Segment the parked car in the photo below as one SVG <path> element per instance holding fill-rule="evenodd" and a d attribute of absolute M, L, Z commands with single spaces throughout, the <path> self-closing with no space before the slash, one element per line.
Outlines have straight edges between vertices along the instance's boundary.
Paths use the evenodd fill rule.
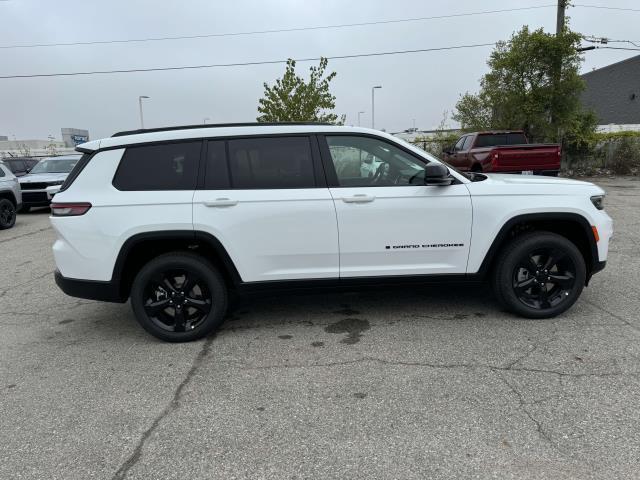
<path fill-rule="evenodd" d="M 30 157 L 7 157 L 3 159 L 5 164 L 12 172 L 16 177 L 20 177 L 25 175 L 38 163 L 39 159 Z"/>
<path fill-rule="evenodd" d="M 470 133 L 462 136 L 453 147 L 444 152 L 443 160 L 462 171 L 493 173 L 514 173 L 539 174 L 557 176 L 560 169 L 561 153 L 561 147 L 557 144 L 529 144 L 526 135 L 521 131 L 493 131 Z"/>
<path fill-rule="evenodd" d="M 7 229 L 14 226 L 16 219 L 16 211 L 21 205 L 22 199 L 20 186 L 17 178 L 4 163 L 0 160 L 0 229 Z"/>
<path fill-rule="evenodd" d="M 354 127 L 322 125 L 238 124 L 142 130 L 122 133 L 77 147 L 84 155 L 51 205 L 51 222 L 58 236 L 53 246 L 57 284 L 67 295 L 98 300 L 124 302 L 129 298 L 137 320 L 149 332 L 166 341 L 187 341 L 203 337 L 218 327 L 224 319 L 229 291 L 241 292 L 269 289 L 316 288 L 416 282 L 491 281 L 501 303 L 512 312 L 531 318 L 548 318 L 564 312 L 576 301 L 592 275 L 605 267 L 613 220 L 603 211 L 604 190 L 590 183 L 562 178 L 467 174 L 448 167 L 424 151 L 383 132 Z"/>
<path fill-rule="evenodd" d="M 21 211 L 26 212 L 32 207 L 45 206 L 49 205 L 53 197 L 59 190 L 70 172 L 80 159 L 80 155 L 66 155 L 68 156 L 51 157 L 40 160 L 31 170 L 27 175 L 20 177 L 19 181 L 23 192 L 23 205 Z"/>

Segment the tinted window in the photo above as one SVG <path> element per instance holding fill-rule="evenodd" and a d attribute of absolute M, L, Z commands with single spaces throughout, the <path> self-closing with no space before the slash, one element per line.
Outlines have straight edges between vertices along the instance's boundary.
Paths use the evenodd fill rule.
<path fill-rule="evenodd" d="M 188 190 L 195 189 L 197 177 L 201 145 L 201 141 L 132 147 L 126 149 L 112 183 L 117 189 L 127 191 L 162 190 Z"/>
<path fill-rule="evenodd" d="M 423 162 L 389 143 L 369 137 L 349 136 L 327 136 L 326 138 L 338 181 L 339 186 L 354 187 L 424 184 L 424 167 L 427 162 Z"/>
<path fill-rule="evenodd" d="M 462 148 L 463 151 L 469 150 L 473 141 L 474 136 L 472 135 L 470 135 L 466 137 L 464 144 Z"/>
<path fill-rule="evenodd" d="M 273 137 L 271 138 L 252 138 L 233 140 L 228 141 L 229 165 L 232 187 L 242 189 L 310 188 L 315 187 L 315 182 L 309 137 Z"/>
<path fill-rule="evenodd" d="M 82 171 L 91 158 L 91 155 L 87 154 L 83 154 L 73 169 L 67 177 L 64 182 L 59 191 L 65 191 L 72 184 Z"/>
<path fill-rule="evenodd" d="M 461 137 L 457 142 L 454 147 L 454 150 L 461 150 L 464 142 L 467 137 L 465 136 L 466 137 Z"/>
<path fill-rule="evenodd" d="M 507 145 L 526 144 L 526 138 L 523 133 L 506 133 L 504 134 L 497 134 L 479 135 L 476 146 L 481 147 L 486 147 L 502 145 Z"/>
<path fill-rule="evenodd" d="M 0 168 L 0 177 L 5 177 L 5 173 L 3 168 L 1 166 Z"/>
<path fill-rule="evenodd" d="M 226 189 L 230 187 L 228 171 L 228 165 L 226 155 L 226 150 L 225 141 L 207 141 L 207 156 L 205 178 L 205 189 Z"/>

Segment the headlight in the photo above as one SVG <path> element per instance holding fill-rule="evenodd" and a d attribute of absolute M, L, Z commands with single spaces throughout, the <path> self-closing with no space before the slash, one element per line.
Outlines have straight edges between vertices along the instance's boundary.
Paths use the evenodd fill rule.
<path fill-rule="evenodd" d="M 591 201 L 595 208 L 599 210 L 603 210 L 604 208 L 604 204 L 605 194 L 601 195 L 591 196 Z"/>
<path fill-rule="evenodd" d="M 61 181 L 48 182 L 47 185 L 51 186 L 55 186 L 62 185 L 64 182 L 64 180 L 59 180 Z"/>

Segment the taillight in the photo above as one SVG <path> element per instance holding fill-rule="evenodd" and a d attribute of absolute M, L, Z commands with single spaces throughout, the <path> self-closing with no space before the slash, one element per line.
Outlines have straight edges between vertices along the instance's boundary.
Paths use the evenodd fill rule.
<path fill-rule="evenodd" d="M 81 203 L 53 203 L 50 205 L 52 216 L 79 216 L 84 214 L 93 206 L 89 203 L 83 202 Z"/>

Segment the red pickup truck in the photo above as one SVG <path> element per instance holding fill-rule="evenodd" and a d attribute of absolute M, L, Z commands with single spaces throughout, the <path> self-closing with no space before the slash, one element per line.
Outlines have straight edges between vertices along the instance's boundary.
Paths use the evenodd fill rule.
<path fill-rule="evenodd" d="M 515 173 L 549 175 L 557 176 L 560 168 L 561 148 L 559 144 L 529 144 L 525 134 L 521 131 L 489 131 L 471 133 L 463 135 L 452 148 L 444 152 L 444 160 L 453 166 L 463 171 L 505 173 Z"/>

